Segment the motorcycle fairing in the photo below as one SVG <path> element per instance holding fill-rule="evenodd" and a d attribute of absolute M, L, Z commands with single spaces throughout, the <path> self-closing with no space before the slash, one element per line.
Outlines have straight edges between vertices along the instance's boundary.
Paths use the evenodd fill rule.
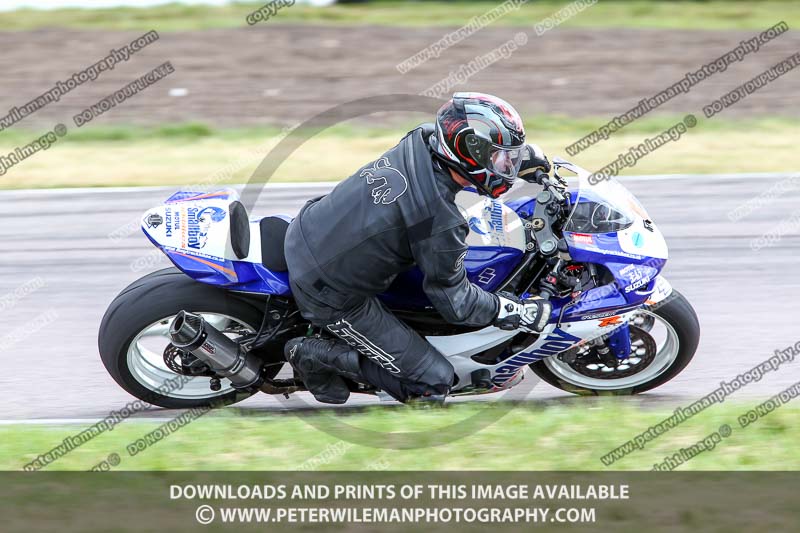
<path fill-rule="evenodd" d="M 163 251 L 176 266 L 192 278 L 204 283 L 221 286 L 237 291 L 285 295 L 290 294 L 287 272 L 272 272 L 263 266 L 261 260 L 261 242 L 259 238 L 251 238 L 247 255 L 239 258 L 234 250 L 231 225 L 231 206 L 238 201 L 238 193 L 231 188 L 209 193 L 201 193 L 190 191 L 180 191 L 171 196 L 163 205 L 147 211 L 142 220 L 142 230 L 151 242 Z M 250 236 L 260 235 L 259 220 L 248 220 Z"/>
<path fill-rule="evenodd" d="M 474 189 L 468 188 L 456 194 L 456 205 L 469 226 L 466 243 L 469 247 L 464 263 L 468 279 L 486 291 L 493 292 L 504 282 L 521 260 L 526 250 L 527 240 L 523 221 L 515 211 L 502 202 L 479 195 Z M 422 290 L 423 274 L 416 266 L 407 271 L 399 274 L 388 291 L 378 297 L 391 308 L 406 310 L 417 310 L 431 307 L 430 301 Z"/>
<path fill-rule="evenodd" d="M 457 335 L 439 336 L 427 336 L 426 340 L 446 356 L 454 367 L 458 380 L 454 392 L 471 384 L 471 373 L 478 369 L 488 369 L 493 387 L 485 392 L 495 392 L 515 386 L 522 378 L 524 368 L 537 361 L 557 354 L 604 335 L 611 334 L 617 329 L 625 326 L 636 312 L 636 308 L 613 315 L 616 320 L 596 319 L 564 323 L 559 326 L 551 319 L 551 323 L 545 329 L 531 344 L 513 354 L 509 354 L 501 361 L 493 365 L 484 365 L 473 360 L 471 356 L 507 341 L 519 333 L 518 331 L 504 331 L 490 326 L 477 331 Z"/>
<path fill-rule="evenodd" d="M 246 257 L 238 258 L 234 252 L 231 236 L 231 205 L 238 200 L 238 193 L 231 188 L 209 193 L 180 191 L 168 198 L 164 205 L 148 210 L 142 220 L 142 229 L 147 237 L 170 258 L 176 266 L 197 281 L 220 286 L 236 291 L 265 294 L 289 295 L 288 273 L 271 271 L 262 265 L 261 247 L 259 218 L 249 219 L 251 237 L 249 252 Z M 480 196 L 473 192 L 463 191 L 456 196 L 457 204 L 472 228 L 477 228 L 478 232 L 470 231 L 466 240 L 470 248 L 464 262 L 469 280 L 487 290 L 492 292 L 503 282 L 520 261 L 527 246 L 523 223 L 517 214 L 503 203 Z M 417 267 L 399 275 L 387 294 L 379 295 L 391 306 L 404 309 L 418 309 L 431 305 L 421 288 L 422 274 Z M 281 217 L 290 222 L 291 217 Z"/>
<path fill-rule="evenodd" d="M 479 195 L 471 190 L 466 189 L 459 192 L 456 196 L 456 204 L 469 227 L 469 231 L 466 242 L 470 249 L 475 248 L 483 249 L 502 248 L 514 249 L 522 252 L 526 251 L 527 240 L 523 221 L 514 209 L 500 201 Z"/>
<path fill-rule="evenodd" d="M 162 205 L 146 212 L 142 221 L 142 228 L 147 237 L 167 255 L 175 265 L 196 280 L 242 292 L 288 295 L 290 291 L 287 272 L 274 272 L 261 265 L 261 239 L 251 238 L 248 256 L 240 259 L 234 253 L 230 235 L 230 205 L 239 199 L 235 189 L 226 189 L 210 193 L 181 191 L 173 195 Z M 495 290 L 521 261 L 526 245 L 520 215 L 524 216 L 534 208 L 535 199 L 524 198 L 508 203 L 516 209 L 467 191 L 457 194 L 458 205 L 469 217 L 471 230 L 468 239 L 470 247 L 464 263 L 469 279 L 489 292 Z M 568 308 L 562 319 L 566 321 L 582 320 L 585 315 L 646 303 L 654 288 L 655 279 L 667 259 L 630 254 L 623 250 L 617 233 L 583 235 L 566 232 L 570 255 L 577 261 L 592 262 L 605 265 L 614 276 L 614 283 L 584 292 L 578 305 Z M 422 274 L 416 267 L 398 276 L 390 291 L 381 296 L 388 305 L 403 309 L 417 309 L 431 306 L 421 288 Z M 250 219 L 251 235 L 259 235 L 259 219 Z M 556 311 L 569 302 L 554 300 Z M 656 230 L 650 239 L 663 239 Z M 488 242 L 503 243 L 503 246 L 488 246 Z"/>
<path fill-rule="evenodd" d="M 623 327 L 639 308 L 656 305 L 671 293 L 671 285 L 659 274 L 666 261 L 666 246 L 657 241 L 663 238 L 654 225 L 644 226 L 644 220 L 620 232 L 584 234 L 576 232 L 564 232 L 572 260 L 603 265 L 613 276 L 613 282 L 585 291 L 576 302 L 569 298 L 553 298 L 553 314 L 544 332 L 529 345 L 494 365 L 483 365 L 470 357 L 507 341 L 518 334 L 491 327 L 458 335 L 426 337 L 428 341 L 446 355 L 454 366 L 460 381 L 454 391 L 470 386 L 472 372 L 477 369 L 488 369 L 493 387 L 489 392 L 508 388 L 519 382 L 527 365 Z M 231 206 L 239 197 L 233 189 L 210 193 L 178 192 L 161 206 L 148 211 L 142 219 L 142 228 L 149 239 L 165 253 L 177 267 L 196 280 L 242 292 L 289 295 L 288 273 L 271 271 L 263 266 L 259 238 L 251 238 L 247 256 L 240 258 L 236 256 L 231 238 Z M 466 190 L 457 195 L 457 202 L 471 228 L 467 240 L 470 247 L 464 263 L 470 280 L 489 291 L 495 290 L 519 263 L 528 244 L 523 219 L 533 212 L 535 199 L 523 198 L 504 204 Z M 415 268 L 398 276 L 390 291 L 381 296 L 389 305 L 413 309 L 431 305 L 421 290 L 422 273 Z M 251 236 L 260 235 L 259 219 L 249 219 Z M 573 201 L 581 201 L 574 192 Z"/>
<path fill-rule="evenodd" d="M 504 282 L 518 264 L 524 253 L 516 249 L 503 247 L 470 247 L 464 261 L 464 266 L 469 280 L 488 292 L 493 292 Z M 422 289 L 423 274 L 417 266 L 410 269 L 398 275 L 387 292 L 378 297 L 392 309 L 414 310 L 430 308 L 432 304 Z"/>

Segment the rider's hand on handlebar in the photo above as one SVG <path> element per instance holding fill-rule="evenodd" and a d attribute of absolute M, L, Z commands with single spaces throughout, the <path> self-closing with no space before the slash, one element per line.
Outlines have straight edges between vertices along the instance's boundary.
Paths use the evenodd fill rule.
<path fill-rule="evenodd" d="M 529 144 L 525 146 L 525 151 L 522 156 L 522 162 L 518 173 L 518 177 L 526 181 L 541 184 L 541 172 L 549 173 L 551 169 L 551 165 L 541 148 L 537 145 L 533 144 Z"/>
<path fill-rule="evenodd" d="M 549 320 L 552 309 L 552 305 L 549 301 L 539 298 L 520 299 L 514 295 L 506 292 L 500 292 L 496 294 L 499 301 L 499 312 L 492 325 L 500 329 L 506 330 L 525 329 L 538 333 L 543 331 Z"/>

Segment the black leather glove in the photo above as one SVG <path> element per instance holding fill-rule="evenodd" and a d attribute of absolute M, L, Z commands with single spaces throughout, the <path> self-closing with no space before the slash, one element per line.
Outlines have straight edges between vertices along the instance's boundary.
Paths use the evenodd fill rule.
<path fill-rule="evenodd" d="M 505 292 L 499 292 L 495 295 L 499 298 L 499 311 L 492 325 L 503 330 L 523 329 L 539 333 L 544 330 L 549 320 L 552 309 L 552 305 L 549 301 L 539 298 L 520 299 L 515 295 Z"/>
<path fill-rule="evenodd" d="M 523 153 L 520 169 L 518 173 L 518 177 L 528 182 L 539 183 L 536 178 L 536 170 L 540 170 L 545 173 L 551 172 L 551 164 L 539 146 L 534 144 L 529 144 L 525 146 L 525 153 Z"/>

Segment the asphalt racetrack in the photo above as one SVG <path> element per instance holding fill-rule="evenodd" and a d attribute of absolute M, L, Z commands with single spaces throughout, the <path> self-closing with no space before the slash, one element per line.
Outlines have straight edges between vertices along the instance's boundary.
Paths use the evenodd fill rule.
<path fill-rule="evenodd" d="M 169 266 L 169 261 L 150 245 L 137 226 L 144 210 L 160 203 L 176 189 L 169 188 L 15 191 L 0 192 L 0 244 L 0 362 L 0 421 L 60 419 L 95 420 L 133 400 L 108 376 L 97 351 L 97 330 L 107 305 L 123 287 L 148 272 Z M 622 180 L 638 196 L 667 239 L 671 255 L 664 274 L 692 303 L 701 321 L 702 338 L 694 361 L 672 382 L 630 401 L 684 405 L 717 388 L 721 380 L 729 380 L 799 340 L 800 282 L 795 276 L 800 249 L 797 184 L 735 223 L 728 218 L 731 211 L 789 176 L 759 176 L 645 177 Z M 294 214 L 306 199 L 324 193 L 331 184 L 315 185 L 267 185 L 251 215 Z M 800 380 L 800 363 L 794 361 L 737 391 L 730 399 L 767 398 Z M 249 413 L 320 406 L 306 392 L 286 402 L 261 394 L 237 405 Z M 522 385 L 502 397 L 538 402 L 573 397 L 542 382 L 532 387 Z M 775 244 L 753 251 L 750 242 L 768 232 L 784 233 Z M 356 394 L 348 405 L 376 404 L 375 398 Z M 173 411 L 152 409 L 143 416 L 175 416 Z M 520 193 L 535 194 L 536 188 L 524 184 Z M 473 398 L 482 402 L 499 398 L 497 394 Z"/>

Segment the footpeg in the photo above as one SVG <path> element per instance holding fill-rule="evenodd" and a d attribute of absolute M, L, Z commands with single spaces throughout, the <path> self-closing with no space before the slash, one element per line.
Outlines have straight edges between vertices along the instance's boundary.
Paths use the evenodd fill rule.
<path fill-rule="evenodd" d="M 288 398 L 289 394 L 302 390 L 306 390 L 300 381 L 293 379 L 277 379 L 275 380 L 264 380 L 259 390 L 267 394 L 276 395 L 283 395 Z"/>

